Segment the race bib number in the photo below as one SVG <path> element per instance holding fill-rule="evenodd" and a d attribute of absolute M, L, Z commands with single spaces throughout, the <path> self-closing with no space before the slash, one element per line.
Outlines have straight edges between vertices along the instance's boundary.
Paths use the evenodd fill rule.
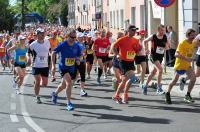
<path fill-rule="evenodd" d="M 165 51 L 163 47 L 157 47 L 156 49 L 156 53 L 160 54 L 164 54 L 164 50 Z"/>
<path fill-rule="evenodd" d="M 87 50 L 87 54 L 93 54 L 93 50 Z"/>
<path fill-rule="evenodd" d="M 71 66 L 75 65 L 75 59 L 73 58 L 66 58 L 65 61 L 65 65 L 67 66 Z"/>
<path fill-rule="evenodd" d="M 26 56 L 22 55 L 24 56 L 19 56 L 19 62 L 25 62 L 26 60 Z"/>
<path fill-rule="evenodd" d="M 47 63 L 48 62 L 47 57 L 43 56 L 39 56 L 37 60 L 39 64 L 40 63 Z"/>
<path fill-rule="evenodd" d="M 99 48 L 99 53 L 106 53 L 107 49 L 105 48 Z"/>
<path fill-rule="evenodd" d="M 134 59 L 136 55 L 134 51 L 127 51 L 127 53 L 126 58 L 129 59 Z"/>
<path fill-rule="evenodd" d="M 0 52 L 3 53 L 5 52 L 5 48 L 1 47 L 0 48 Z"/>

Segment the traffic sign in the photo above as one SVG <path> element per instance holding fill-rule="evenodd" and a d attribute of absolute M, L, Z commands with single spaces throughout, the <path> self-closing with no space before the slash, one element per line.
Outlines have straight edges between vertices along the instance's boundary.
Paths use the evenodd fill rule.
<path fill-rule="evenodd" d="M 161 7 L 168 7 L 172 5 L 175 1 L 176 0 L 154 0 L 157 5 Z"/>

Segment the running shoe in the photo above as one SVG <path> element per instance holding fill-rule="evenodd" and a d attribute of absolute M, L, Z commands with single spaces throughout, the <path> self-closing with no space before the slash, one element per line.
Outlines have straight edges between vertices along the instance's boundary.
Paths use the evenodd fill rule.
<path fill-rule="evenodd" d="M 165 96 L 165 102 L 168 104 L 172 104 L 171 99 L 170 93 L 166 93 Z"/>
<path fill-rule="evenodd" d="M 52 92 L 51 96 L 52 96 L 51 100 L 53 104 L 56 104 L 57 102 L 57 97 L 58 97 L 55 92 Z"/>
<path fill-rule="evenodd" d="M 195 102 L 191 96 L 189 95 L 185 95 L 184 101 L 188 102 L 189 103 L 194 103 Z"/>
<path fill-rule="evenodd" d="M 86 90 L 81 90 L 80 92 L 80 96 L 85 97 L 83 96 L 87 96 L 87 92 L 84 91 Z"/>
<path fill-rule="evenodd" d="M 118 104 L 122 104 L 122 99 L 118 96 L 113 96 L 112 99 Z"/>
<path fill-rule="evenodd" d="M 156 93 L 157 95 L 161 95 L 165 94 L 165 93 L 162 88 L 162 86 L 158 87 L 157 88 Z"/>
<path fill-rule="evenodd" d="M 42 103 L 40 97 L 36 97 L 36 102 L 37 104 L 41 104 Z"/>
<path fill-rule="evenodd" d="M 90 79 L 91 78 L 89 74 L 86 79 Z"/>
<path fill-rule="evenodd" d="M 97 79 L 97 83 L 100 84 L 101 84 L 101 81 L 99 77 Z"/>
<path fill-rule="evenodd" d="M 19 95 L 20 93 L 20 92 L 19 88 L 16 88 L 16 94 Z"/>
<path fill-rule="evenodd" d="M 147 90 L 148 92 L 147 87 L 146 85 L 142 85 L 143 93 L 145 95 L 147 95 Z"/>
<path fill-rule="evenodd" d="M 54 78 L 52 78 L 51 82 L 55 82 L 57 80 Z"/>
<path fill-rule="evenodd" d="M 70 111 L 74 110 L 73 104 L 71 102 L 67 104 L 66 107 L 67 110 Z"/>
<path fill-rule="evenodd" d="M 104 75 L 104 79 L 107 79 L 107 75 Z"/>

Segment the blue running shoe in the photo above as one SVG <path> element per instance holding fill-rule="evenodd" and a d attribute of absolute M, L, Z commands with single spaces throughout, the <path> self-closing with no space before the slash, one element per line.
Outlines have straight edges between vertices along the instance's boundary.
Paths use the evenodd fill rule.
<path fill-rule="evenodd" d="M 97 83 L 100 84 L 101 84 L 101 81 L 99 77 L 97 79 Z"/>
<path fill-rule="evenodd" d="M 143 93 L 145 95 L 147 95 L 147 86 L 146 85 L 142 85 Z"/>
<path fill-rule="evenodd" d="M 66 107 L 67 110 L 70 111 L 74 110 L 73 104 L 71 102 L 67 104 Z"/>
<path fill-rule="evenodd" d="M 53 104 L 56 104 L 57 102 L 57 97 L 59 96 L 56 96 L 55 92 L 52 92 L 51 97 L 52 95 L 52 99 L 51 100 Z"/>
<path fill-rule="evenodd" d="M 158 85 L 156 93 L 157 95 L 161 95 L 165 94 L 165 93 L 162 88 L 162 84 L 160 87 Z"/>

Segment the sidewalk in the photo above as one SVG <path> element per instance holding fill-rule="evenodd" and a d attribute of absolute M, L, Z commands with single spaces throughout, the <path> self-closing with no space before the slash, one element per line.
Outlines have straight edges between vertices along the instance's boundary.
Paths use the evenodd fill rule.
<path fill-rule="evenodd" d="M 167 88 L 169 84 L 172 80 L 174 76 L 174 71 L 173 67 L 167 67 L 166 69 L 166 73 L 163 73 L 163 78 L 161 84 L 162 82 L 163 88 L 166 92 L 167 90 Z M 186 91 L 187 93 L 187 88 L 189 81 L 187 81 L 187 84 L 185 86 L 183 91 L 182 92 L 179 88 L 179 80 L 176 85 L 177 86 L 174 86 L 172 90 L 172 94 L 185 95 Z M 200 97 L 200 89 L 199 87 L 200 83 L 200 79 L 198 78 L 197 77 L 196 82 L 194 88 L 191 94 L 192 94 L 193 97 Z M 149 64 L 149 68 L 150 72 L 153 67 L 152 63 L 150 61 Z M 153 80 L 153 82 L 156 82 L 156 75 Z M 184 75 L 180 77 L 184 77 L 187 75 Z M 164 65 L 163 68 L 164 70 Z M 151 85 L 151 82 L 150 83 Z"/>

